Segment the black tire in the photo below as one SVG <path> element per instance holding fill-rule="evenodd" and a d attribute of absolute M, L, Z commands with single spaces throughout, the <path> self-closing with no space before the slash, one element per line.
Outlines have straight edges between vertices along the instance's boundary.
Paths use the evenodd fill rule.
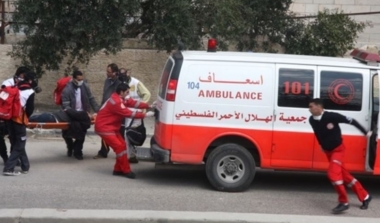
<path fill-rule="evenodd" d="M 211 153 L 207 160 L 206 165 L 206 174 L 209 181 L 213 187 L 220 191 L 231 192 L 240 192 L 248 189 L 252 182 L 256 173 L 255 168 L 256 167 L 254 159 L 250 153 L 243 147 L 236 144 L 231 143 L 219 146 L 214 150 Z"/>
<path fill-rule="evenodd" d="M 150 144 L 152 147 L 153 144 L 157 144 L 155 139 L 153 135 L 150 140 Z"/>

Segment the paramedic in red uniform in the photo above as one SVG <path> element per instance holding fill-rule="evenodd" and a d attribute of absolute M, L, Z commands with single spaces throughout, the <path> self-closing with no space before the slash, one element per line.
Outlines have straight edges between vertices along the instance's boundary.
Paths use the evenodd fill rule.
<path fill-rule="evenodd" d="M 102 108 L 98 112 L 95 123 L 95 131 L 104 141 L 108 145 L 113 149 L 116 154 L 116 162 L 114 168 L 113 175 L 124 176 L 133 179 L 137 176 L 131 170 L 127 155 L 127 150 L 126 143 L 123 137 L 120 133 L 120 129 L 122 121 L 125 118 L 143 119 L 145 117 L 151 117 L 155 114 L 151 110 L 145 113 L 134 111 L 133 113 L 128 107 L 143 109 L 147 109 L 152 107 L 145 103 L 131 99 L 124 100 L 129 93 L 129 85 L 121 83 L 117 86 L 116 91 L 104 104 Z"/>
<path fill-rule="evenodd" d="M 327 175 L 329 179 L 334 186 L 335 189 L 338 194 L 338 199 L 339 203 L 332 211 L 335 213 L 339 213 L 348 209 L 349 208 L 348 199 L 345 187 L 345 185 L 351 189 L 362 203 L 361 209 L 367 209 L 372 198 L 357 179 L 354 178 L 344 167 L 343 160 L 345 147 L 342 140 L 341 130 L 338 123 L 343 123 L 350 124 L 359 129 L 362 133 L 368 137 L 373 133 L 371 132 L 367 132 L 356 120 L 334 112 L 324 111 L 323 104 L 321 99 L 312 99 L 309 104 L 309 110 L 312 115 L 309 119 L 309 122 L 321 147 L 327 156 L 330 163 L 328 168 Z"/>

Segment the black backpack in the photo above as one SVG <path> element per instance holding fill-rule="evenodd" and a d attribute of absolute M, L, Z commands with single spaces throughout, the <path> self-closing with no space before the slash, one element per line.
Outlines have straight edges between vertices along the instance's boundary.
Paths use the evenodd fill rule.
<path fill-rule="evenodd" d="M 126 135 L 130 143 L 134 146 L 139 146 L 143 145 L 146 139 L 146 130 L 143 119 L 141 119 L 142 122 L 140 126 L 134 128 L 132 127 L 131 126 L 134 120 L 135 119 L 132 119 L 129 126 L 126 129 Z"/>

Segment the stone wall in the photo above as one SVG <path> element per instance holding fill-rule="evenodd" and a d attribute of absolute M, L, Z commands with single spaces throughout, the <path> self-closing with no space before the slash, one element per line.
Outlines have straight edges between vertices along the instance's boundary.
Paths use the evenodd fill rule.
<path fill-rule="evenodd" d="M 80 70 L 84 73 L 86 79 L 98 102 L 100 103 L 104 81 L 106 77 L 106 68 L 108 64 L 115 63 L 120 67 L 132 69 L 132 75 L 142 81 L 151 92 L 152 93 L 152 97 L 151 101 L 155 100 L 158 91 L 157 84 L 166 60 L 169 55 L 165 52 L 159 52 L 153 50 L 124 49 L 115 56 L 113 55 L 107 55 L 104 53 L 100 53 L 91 59 L 90 63 L 86 67 L 85 65 L 79 66 Z M 39 83 L 43 90 L 41 93 L 37 94 L 36 101 L 38 108 L 43 109 L 59 108 L 53 103 L 53 92 L 56 86 L 56 83 L 59 78 L 63 77 L 63 68 L 62 71 L 48 72 L 40 79 Z M 18 63 L 5 54 L 12 49 L 11 45 L 0 45 L 0 80 L 2 81 L 12 76 L 16 70 L 15 66 Z"/>
<path fill-rule="evenodd" d="M 357 13 L 372 12 L 376 12 L 380 11 L 380 0 L 294 0 L 294 2 L 290 9 L 294 12 L 300 15 L 316 15 L 317 13 L 325 8 L 330 9 L 337 9 L 342 10 L 346 13 Z M 374 14 L 370 15 L 359 15 L 351 16 L 357 21 L 370 21 L 374 27 L 367 27 L 364 32 L 360 34 L 356 46 L 361 47 L 365 45 L 374 45 L 380 48 L 380 14 Z"/>

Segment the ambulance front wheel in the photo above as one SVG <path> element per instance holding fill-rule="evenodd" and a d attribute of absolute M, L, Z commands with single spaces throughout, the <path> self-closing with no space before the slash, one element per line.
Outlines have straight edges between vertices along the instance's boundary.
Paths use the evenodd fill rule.
<path fill-rule="evenodd" d="M 255 174 L 255 162 L 253 156 L 243 147 L 239 145 L 231 143 L 218 146 L 216 149 L 212 151 L 206 162 L 206 174 L 209 181 L 213 187 L 220 191 L 233 192 L 240 192 L 248 189 L 252 182 L 254 178 Z"/>

